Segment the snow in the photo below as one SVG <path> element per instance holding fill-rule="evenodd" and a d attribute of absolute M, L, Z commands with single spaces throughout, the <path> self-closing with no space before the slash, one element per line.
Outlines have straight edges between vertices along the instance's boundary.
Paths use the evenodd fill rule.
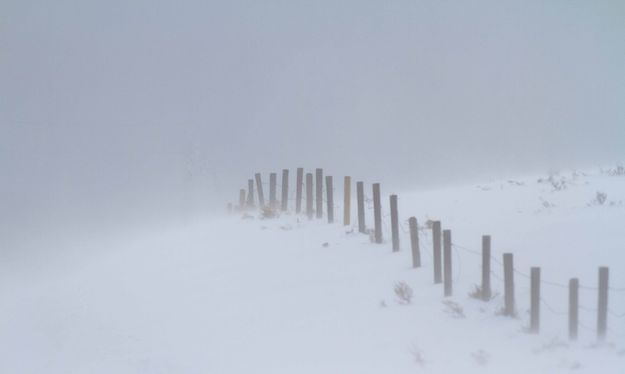
<path fill-rule="evenodd" d="M 426 372 L 529 373 L 549 372 L 620 373 L 625 366 L 625 319 L 618 317 L 625 312 L 625 257 L 622 246 L 625 241 L 625 177 L 594 171 L 585 173 L 564 174 L 540 183 L 533 177 L 424 191 L 387 191 L 382 183 L 385 244 L 375 244 L 351 227 L 342 227 L 342 206 L 336 206 L 334 224 L 289 213 L 274 219 L 243 219 L 241 214 L 209 217 L 197 223 L 140 234 L 131 239 L 90 244 L 82 251 L 66 246 L 45 266 L 31 266 L 25 261 L 1 268 L 0 373 L 403 373 Z M 423 226 L 427 219 L 440 219 L 444 229 L 452 229 L 454 296 L 444 299 L 442 285 L 432 285 L 431 233 L 426 228 L 420 232 L 423 268 L 412 269 L 406 219 L 414 215 Z M 480 243 L 482 234 L 491 234 L 494 259 L 509 251 L 515 254 L 517 319 L 498 315 L 502 305 L 501 265 L 493 261 L 493 287 L 497 296 L 487 304 L 468 295 L 480 279 Z M 605 343 L 598 343 L 595 335 L 597 267 L 610 266 L 608 334 Z M 532 265 L 542 267 L 542 279 L 551 283 L 541 285 L 541 333 L 528 334 L 529 280 L 523 277 Z M 578 276 L 584 289 L 580 290 L 580 339 L 571 343 L 567 337 L 567 288 L 558 287 Z M 401 225 L 401 252 L 391 253 L 388 194 L 398 192 Z M 411 304 L 400 304 L 392 289 L 397 282 L 405 282 L 415 291 Z M 593 203 L 598 191 L 608 194 L 604 204 Z M 368 203 L 367 222 L 369 228 L 373 223 L 371 207 Z M 450 309 L 456 305 L 462 308 L 462 316 Z M 338 195 L 343 186 L 335 186 Z"/>

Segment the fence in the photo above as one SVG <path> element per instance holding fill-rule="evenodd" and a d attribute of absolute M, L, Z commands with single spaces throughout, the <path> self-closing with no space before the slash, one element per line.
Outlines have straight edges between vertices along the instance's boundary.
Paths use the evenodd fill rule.
<path fill-rule="evenodd" d="M 424 226 L 419 226 L 416 218 L 412 216 L 408 220 L 410 243 L 412 258 L 412 267 L 417 269 L 422 267 L 419 233 L 429 229 L 431 233 L 433 276 L 433 284 L 443 284 L 443 296 L 448 297 L 453 295 L 453 253 L 460 250 L 478 257 L 481 268 L 480 287 L 471 295 L 485 302 L 490 302 L 493 297 L 491 276 L 503 282 L 504 304 L 501 314 L 510 317 L 517 316 L 515 293 L 515 275 L 525 278 L 530 283 L 530 318 L 528 332 L 536 334 L 540 332 L 541 305 L 555 315 L 568 317 L 568 335 L 570 340 L 577 340 L 579 327 L 590 328 L 581 324 L 579 316 L 580 310 L 596 314 L 596 336 L 598 341 L 605 341 L 608 331 L 608 315 L 617 318 L 625 318 L 625 313 L 617 313 L 608 308 L 609 295 L 625 292 L 625 287 L 617 288 L 609 287 L 609 267 L 598 268 L 598 282 L 596 287 L 581 285 L 578 278 L 571 278 L 567 284 L 542 279 L 540 267 L 531 267 L 529 274 L 521 271 L 514 266 L 514 255 L 510 253 L 501 253 L 501 262 L 493 253 L 491 235 L 483 235 L 481 251 L 452 242 L 452 230 L 447 229 L 443 230 L 441 220 L 430 221 Z M 282 211 L 286 211 L 290 200 L 295 200 L 296 214 L 300 214 L 304 188 L 306 193 L 306 214 L 309 219 L 322 218 L 324 201 L 323 194 L 325 180 L 326 202 L 326 216 L 329 224 L 334 222 L 333 177 L 328 175 L 324 178 L 323 169 L 317 168 L 314 173 L 304 173 L 304 168 L 297 168 L 294 199 L 289 199 L 289 169 L 282 169 L 282 187 L 280 205 L 277 200 L 277 173 L 270 173 L 270 206 L 265 205 L 261 173 L 255 173 L 254 179 L 248 179 L 248 189 L 240 188 L 237 208 L 242 211 L 256 209 L 254 183 L 255 182 L 259 209 L 275 209 L 279 206 Z M 364 181 L 356 181 L 358 232 L 371 234 L 372 241 L 379 244 L 383 243 L 383 227 L 380 183 L 372 183 L 374 230 L 367 230 L 365 220 L 365 204 Z M 568 308 L 566 312 L 556 311 L 541 295 L 541 286 L 557 287 L 568 293 Z M 392 251 L 397 252 L 400 248 L 399 228 L 405 229 L 400 225 L 398 209 L 398 195 L 389 195 Z M 350 225 L 351 176 L 344 176 L 344 210 L 343 225 Z M 580 304 L 579 290 L 597 292 L 597 308 L 588 307 Z M 501 266 L 503 277 L 493 269 L 492 261 Z M 230 202 L 227 209 L 232 210 L 233 206 Z M 313 197 L 313 176 L 315 193 Z"/>

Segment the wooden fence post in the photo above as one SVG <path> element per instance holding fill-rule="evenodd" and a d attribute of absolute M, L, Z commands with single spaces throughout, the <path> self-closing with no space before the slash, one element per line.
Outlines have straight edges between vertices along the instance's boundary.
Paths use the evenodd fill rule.
<path fill-rule="evenodd" d="M 313 177 L 312 173 L 307 173 L 306 176 L 306 212 L 309 219 L 313 219 Z"/>
<path fill-rule="evenodd" d="M 373 183 L 373 192 L 374 214 L 374 235 L 376 244 L 382 243 L 383 237 L 382 232 L 381 209 L 380 187 L 380 183 Z"/>
<path fill-rule="evenodd" d="M 576 340 L 578 335 L 579 315 L 579 281 L 576 277 L 569 280 L 569 307 L 568 320 L 569 340 Z"/>
<path fill-rule="evenodd" d="M 509 316 L 516 316 L 515 308 L 514 285 L 514 277 L 513 254 L 511 253 L 503 253 L 504 281 L 504 300 L 505 304 L 504 309 L 504 315 Z"/>
<path fill-rule="evenodd" d="M 257 190 L 258 192 L 259 206 L 261 209 L 265 207 L 264 199 L 263 188 L 262 184 L 261 175 L 260 173 L 256 173 L 255 175 Z"/>
<path fill-rule="evenodd" d="M 351 177 L 349 176 L 345 176 L 344 179 L 344 218 L 343 223 L 346 227 L 350 225 L 350 220 L 351 206 L 350 208 L 351 200 Z"/>
<path fill-rule="evenodd" d="M 240 189 L 239 200 L 239 208 L 242 212 L 245 208 L 246 202 L 246 193 L 245 189 Z"/>
<path fill-rule="evenodd" d="M 282 211 L 286 211 L 288 207 L 288 190 L 289 174 L 289 170 L 287 169 L 283 169 L 282 174 L 282 186 L 281 205 L 281 209 Z"/>
<path fill-rule="evenodd" d="M 327 204 L 327 215 L 328 223 L 333 223 L 334 216 L 333 195 L 333 180 L 332 176 L 326 176 L 326 192 L 327 198 L 326 196 Z"/>
<path fill-rule="evenodd" d="M 452 296 L 452 249 L 451 230 L 443 230 L 443 242 L 444 246 L 443 250 L 444 270 L 444 296 Z"/>
<path fill-rule="evenodd" d="M 302 192 L 304 180 L 303 168 L 299 167 L 301 168 L 297 168 L 296 179 L 296 212 L 297 214 L 301 213 Z"/>
<path fill-rule="evenodd" d="M 490 278 L 491 268 L 491 237 L 488 235 L 482 235 L 482 278 L 481 293 L 481 297 L 483 301 L 489 301 L 492 295 Z"/>
<path fill-rule="evenodd" d="M 540 267 L 531 267 L 531 284 L 530 307 L 530 333 L 538 333 L 540 324 Z"/>
<path fill-rule="evenodd" d="M 442 234 L 440 221 L 434 221 L 432 225 L 433 256 L 434 276 L 434 283 L 437 284 L 442 283 L 442 267 L 441 238 Z"/>
<path fill-rule="evenodd" d="M 254 206 L 254 181 L 253 179 L 249 179 L 248 182 L 248 188 L 247 203 L 247 207 L 249 208 L 253 208 Z"/>
<path fill-rule="evenodd" d="M 417 268 L 421 266 L 420 254 L 418 234 L 418 225 L 416 217 L 409 217 L 409 225 L 411 242 L 411 246 L 413 267 Z"/>
<path fill-rule="evenodd" d="M 277 205 L 277 173 L 270 173 L 270 194 L 269 199 L 270 203 L 269 206 L 273 209 L 275 209 Z"/>
<path fill-rule="evenodd" d="M 359 233 L 366 233 L 365 217 L 364 198 L 364 182 L 358 180 L 357 185 L 357 199 L 358 221 Z"/>
<path fill-rule="evenodd" d="M 316 171 L 316 218 L 322 218 L 323 214 L 323 168 L 317 168 Z"/>
<path fill-rule="evenodd" d="M 608 299 L 609 267 L 600 267 L 599 270 L 598 304 L 597 327 L 597 339 L 600 341 L 604 341 L 605 339 L 607 328 Z"/>
<path fill-rule="evenodd" d="M 390 198 L 391 222 L 392 244 L 393 252 L 399 251 L 400 248 L 399 233 L 398 208 L 397 203 L 398 205 L 397 195 L 391 195 Z"/>

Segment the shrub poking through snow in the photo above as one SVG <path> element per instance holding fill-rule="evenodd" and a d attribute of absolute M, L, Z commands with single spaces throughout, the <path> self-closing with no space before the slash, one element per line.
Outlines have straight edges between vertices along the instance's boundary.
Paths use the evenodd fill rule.
<path fill-rule="evenodd" d="M 261 218 L 264 219 L 271 219 L 275 218 L 279 216 L 278 211 L 273 207 L 269 206 L 265 206 L 261 208 Z"/>
<path fill-rule="evenodd" d="M 625 176 L 625 166 L 621 165 L 618 165 L 614 168 L 612 168 L 605 170 L 602 169 L 601 172 L 608 175 L 613 176 Z"/>
<path fill-rule="evenodd" d="M 471 353 L 471 355 L 478 365 L 483 366 L 487 365 L 490 357 L 488 353 L 482 349 L 479 350 Z"/>
<path fill-rule="evenodd" d="M 417 346 L 413 346 L 411 350 L 411 353 L 415 362 L 420 366 L 423 367 L 425 363 L 422 350 Z"/>
<path fill-rule="evenodd" d="M 607 198 L 607 194 L 603 192 L 597 191 L 596 194 L 595 200 L 592 201 L 597 205 L 602 205 L 606 202 Z"/>
<path fill-rule="evenodd" d="M 403 282 L 397 282 L 394 287 L 394 291 L 397 297 L 398 304 L 406 305 L 410 304 L 413 296 L 413 291 L 411 287 L 406 283 L 402 281 Z"/>
<path fill-rule="evenodd" d="M 445 300 L 441 302 L 445 305 L 445 312 L 451 315 L 452 317 L 457 318 L 464 318 L 465 316 L 463 309 L 461 305 L 453 301 L 449 300 Z"/>
<path fill-rule="evenodd" d="M 469 297 L 480 300 L 482 299 L 482 289 L 480 286 L 476 285 L 475 284 L 473 290 L 468 293 Z"/>

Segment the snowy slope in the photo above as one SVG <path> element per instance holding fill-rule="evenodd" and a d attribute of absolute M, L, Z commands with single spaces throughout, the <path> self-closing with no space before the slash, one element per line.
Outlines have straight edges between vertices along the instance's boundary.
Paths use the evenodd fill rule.
<path fill-rule="evenodd" d="M 162 230 L 119 244 L 101 245 L 99 256 L 68 251 L 41 271 L 37 268 L 2 266 L 0 281 L 1 308 L 0 329 L 0 373 L 410 373 L 491 372 L 522 373 L 585 372 L 620 373 L 625 367 L 625 280 L 625 204 L 625 177 L 596 172 L 560 175 L 539 183 L 535 177 L 427 191 L 386 191 L 382 183 L 386 243 L 377 246 L 351 228 L 287 214 L 272 220 L 244 219 L 239 214 L 209 218 L 195 225 Z M 445 229 L 452 229 L 454 248 L 454 297 L 444 299 L 441 285 L 432 285 L 431 234 L 426 228 L 420 234 L 423 268 L 411 269 L 406 219 L 414 214 L 422 225 L 429 219 L 440 219 Z M 494 258 L 505 252 L 515 253 L 518 319 L 500 316 L 502 283 L 493 277 L 493 288 L 500 294 L 487 304 L 468 296 L 480 278 L 480 246 L 482 234 L 492 234 Z M 597 344 L 595 334 L 596 290 L 580 290 L 582 328 L 578 342 L 567 342 L 567 290 L 558 286 L 577 276 L 584 287 L 597 287 L 597 266 L 610 265 L 610 310 L 607 343 Z M 529 279 L 522 277 L 532 266 L 541 266 L 543 279 L 551 283 L 542 285 L 541 333 L 537 335 L 528 334 Z M 388 193 L 399 194 L 399 211 L 402 224 L 400 253 L 391 253 Z M 398 303 L 392 287 L 401 280 L 411 286 L 415 295 L 409 306 Z M 604 204 L 593 202 L 599 191 L 608 194 Z M 502 274 L 501 266 L 493 262 L 494 277 Z M 336 206 L 336 221 L 341 222 L 342 207 Z M 462 316 L 453 312 L 449 305 L 462 307 Z M 368 208 L 367 223 L 372 224 L 372 211 Z"/>

